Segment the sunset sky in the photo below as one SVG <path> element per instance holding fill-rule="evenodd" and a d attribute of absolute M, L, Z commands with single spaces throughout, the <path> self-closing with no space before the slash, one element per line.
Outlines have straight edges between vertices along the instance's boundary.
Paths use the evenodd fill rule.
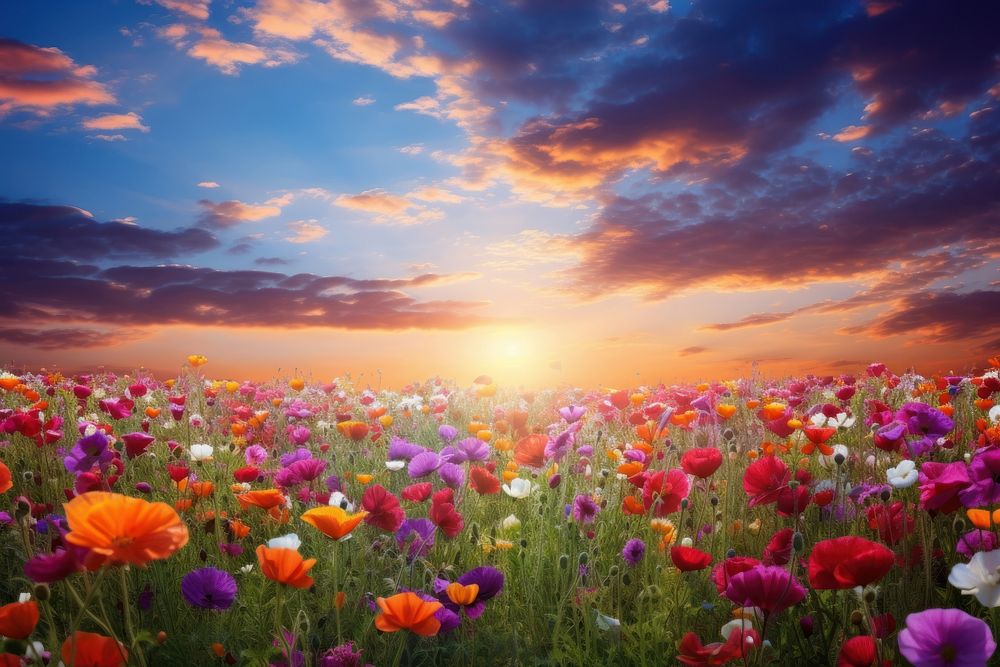
<path fill-rule="evenodd" d="M 176 370 L 189 353 L 205 354 L 212 376 L 260 379 L 294 373 L 322 381 L 348 372 L 388 387 L 439 374 L 466 383 L 482 372 L 509 384 L 613 386 L 739 376 L 756 360 L 765 374 L 853 372 L 878 359 L 894 370 L 962 371 L 1000 350 L 1000 2 L 716 1 L 237 0 L 39 1 L 0 4 L 0 361 L 9 368 Z"/>

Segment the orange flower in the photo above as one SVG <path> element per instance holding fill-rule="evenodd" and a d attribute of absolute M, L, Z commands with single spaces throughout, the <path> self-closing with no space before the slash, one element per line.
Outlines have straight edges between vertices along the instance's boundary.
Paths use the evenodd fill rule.
<path fill-rule="evenodd" d="M 232 536 L 238 539 L 242 539 L 250 534 L 250 527 L 246 524 L 239 520 L 234 519 L 227 522 L 228 529 Z"/>
<path fill-rule="evenodd" d="M 161 414 L 161 409 L 150 406 L 145 408 L 145 415 L 151 419 L 155 419 Z"/>
<path fill-rule="evenodd" d="M 374 478 L 374 476 L 370 474 L 365 474 L 359 473 L 355 475 L 356 482 L 357 480 L 361 485 L 366 485 L 372 482 Z"/>
<path fill-rule="evenodd" d="M 302 519 L 331 538 L 339 541 L 349 535 L 368 513 L 364 511 L 353 514 L 349 514 L 342 508 L 338 506 L 320 506 L 307 511 L 301 515 Z"/>
<path fill-rule="evenodd" d="M 95 491 L 82 494 L 64 505 L 70 530 L 66 537 L 68 543 L 91 549 L 91 556 L 98 556 L 87 565 L 99 566 L 105 561 L 115 564 L 123 563 L 145 565 L 152 560 L 165 559 L 187 544 L 189 537 L 188 529 L 173 508 L 162 502 L 152 502 L 113 493 Z"/>
<path fill-rule="evenodd" d="M 11 470 L 10 472 L 9 468 L 0 460 L 0 493 L 4 493 L 13 487 Z"/>
<path fill-rule="evenodd" d="M 279 489 L 271 488 L 272 489 L 255 490 L 236 496 L 242 509 L 245 510 L 252 506 L 258 507 L 267 510 L 269 510 L 285 503 L 286 500 L 284 495 Z"/>
<path fill-rule="evenodd" d="M 716 412 L 722 419 L 727 420 L 733 416 L 737 412 L 737 408 L 735 405 L 727 404 L 720 404 L 716 406 Z"/>
<path fill-rule="evenodd" d="M 210 481 L 198 481 L 190 484 L 190 488 L 195 497 L 202 498 L 206 498 L 211 496 L 214 492 L 214 484 Z"/>
<path fill-rule="evenodd" d="M 376 601 L 382 612 L 375 620 L 376 627 L 383 632 L 393 632 L 403 629 L 407 629 L 421 636 L 435 636 L 440 629 L 440 622 L 434 615 L 443 605 L 439 602 L 427 602 L 411 591 L 385 598 L 378 597 Z"/>
<path fill-rule="evenodd" d="M 981 509 L 967 509 L 967 515 L 971 523 L 977 528 L 984 530 L 990 530 L 993 525 L 1000 524 L 1000 509 L 995 510 L 991 513 L 989 510 Z"/>
<path fill-rule="evenodd" d="M 315 564 L 317 559 L 310 559 L 304 560 L 297 550 L 285 548 L 270 548 L 260 544 L 256 550 L 256 554 L 263 573 L 268 578 L 279 583 L 302 589 L 309 588 L 314 582 L 313 578 L 306 574 Z"/>
<path fill-rule="evenodd" d="M 208 359 L 203 355 L 190 355 L 186 358 L 190 366 L 196 368 L 201 366 L 207 363 Z"/>
<path fill-rule="evenodd" d="M 69 667 L 119 667 L 126 664 L 129 654 L 125 647 L 113 638 L 98 634 L 80 631 L 76 631 L 71 638 L 67 638 L 60 649 L 63 662 Z"/>
<path fill-rule="evenodd" d="M 289 383 L 290 388 L 296 391 L 300 391 L 305 388 L 305 383 L 303 379 L 299 378 L 293 378 Z"/>
<path fill-rule="evenodd" d="M 28 638 L 33 632 L 39 620 L 39 612 L 37 603 L 32 600 L 23 603 L 19 602 L 11 603 L 0 607 L 0 635 L 12 639 L 23 640 Z"/>
<path fill-rule="evenodd" d="M 355 441 L 359 441 L 365 438 L 369 432 L 369 427 L 367 423 L 354 420 L 350 420 L 337 423 L 337 429 L 342 435 Z"/>
<path fill-rule="evenodd" d="M 468 606 L 474 603 L 479 593 L 480 588 L 478 584 L 474 584 L 464 585 L 457 582 L 452 582 L 446 588 L 446 593 L 449 599 L 457 605 L 464 606 Z"/>

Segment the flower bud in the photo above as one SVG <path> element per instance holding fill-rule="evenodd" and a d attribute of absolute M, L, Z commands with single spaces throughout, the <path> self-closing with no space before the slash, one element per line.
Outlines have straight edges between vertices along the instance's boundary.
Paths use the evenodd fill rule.
<path fill-rule="evenodd" d="M 804 549 L 804 536 L 799 532 L 795 532 L 793 536 L 792 542 L 793 548 L 797 553 L 801 553 Z"/>

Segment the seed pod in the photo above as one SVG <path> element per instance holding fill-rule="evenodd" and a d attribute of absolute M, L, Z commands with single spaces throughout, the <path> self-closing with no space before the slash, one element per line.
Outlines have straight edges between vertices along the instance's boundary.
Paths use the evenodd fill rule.
<path fill-rule="evenodd" d="M 49 586 L 44 583 L 39 583 L 34 586 L 32 592 L 33 597 L 42 602 L 47 601 L 50 597 L 51 592 Z"/>
<path fill-rule="evenodd" d="M 589 556 L 587 552 L 581 552 L 578 556 L 578 562 L 581 566 L 587 564 L 589 560 Z"/>
<path fill-rule="evenodd" d="M 804 536 L 799 532 L 795 532 L 793 536 L 792 544 L 794 549 L 797 553 L 801 553 L 804 549 Z"/>
<path fill-rule="evenodd" d="M 567 569 L 568 567 L 569 558 L 567 554 L 562 554 L 559 558 L 559 568 L 563 570 Z"/>

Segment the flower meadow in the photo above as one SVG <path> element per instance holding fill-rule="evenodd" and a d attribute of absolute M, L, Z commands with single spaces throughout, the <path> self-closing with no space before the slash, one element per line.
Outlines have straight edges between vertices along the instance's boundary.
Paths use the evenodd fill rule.
<path fill-rule="evenodd" d="M 212 378 L 206 358 L 193 354 L 177 376 L 0 374 L 0 565 L 0 665 L 442 665 L 711 665 L 966 666 L 995 664 L 1000 600 L 1000 357 L 968 375 L 924 377 L 873 364 L 860 374 L 590 390 L 563 387 L 530 392 L 497 385 L 483 375 L 467 386 L 434 379 L 392 391 L 355 386 L 348 377 L 321 384 L 288 377 L 261 383 Z"/>

